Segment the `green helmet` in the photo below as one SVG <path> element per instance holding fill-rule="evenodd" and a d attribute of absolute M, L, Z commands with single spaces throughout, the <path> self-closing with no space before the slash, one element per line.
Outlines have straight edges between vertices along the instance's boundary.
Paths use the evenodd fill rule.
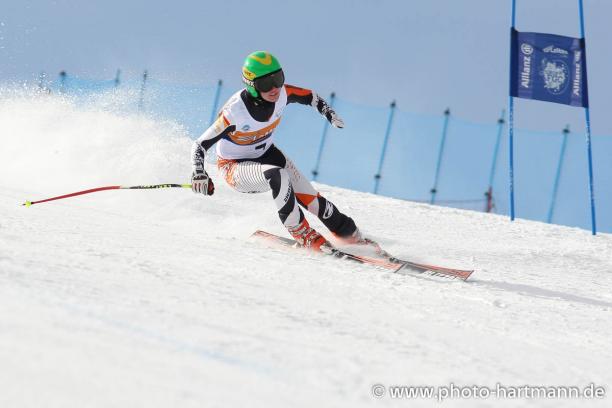
<path fill-rule="evenodd" d="M 254 81 L 258 78 L 273 73 L 282 69 L 280 64 L 276 58 L 273 55 L 266 51 L 257 51 L 248 55 L 243 65 L 242 72 L 242 77 L 248 91 L 254 97 L 258 97 L 259 93 L 255 87 Z"/>

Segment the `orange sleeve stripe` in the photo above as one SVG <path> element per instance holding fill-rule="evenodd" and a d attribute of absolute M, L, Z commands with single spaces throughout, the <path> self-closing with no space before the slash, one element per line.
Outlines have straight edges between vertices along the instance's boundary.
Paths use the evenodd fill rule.
<path fill-rule="evenodd" d="M 225 116 L 221 113 L 221 117 L 223 118 L 224 123 L 226 127 L 230 125 L 230 123 Z"/>
<path fill-rule="evenodd" d="M 291 85 L 285 85 L 286 91 L 288 96 L 291 95 L 303 96 L 307 96 L 312 94 L 312 91 L 308 89 L 296 87 Z"/>

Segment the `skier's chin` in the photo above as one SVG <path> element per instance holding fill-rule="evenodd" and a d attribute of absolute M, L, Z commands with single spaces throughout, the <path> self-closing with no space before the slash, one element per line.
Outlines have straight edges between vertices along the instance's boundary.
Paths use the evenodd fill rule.
<path fill-rule="evenodd" d="M 267 101 L 270 102 L 277 102 L 280 96 L 280 90 L 276 90 L 278 91 L 272 91 L 269 93 L 262 93 L 262 98 Z"/>

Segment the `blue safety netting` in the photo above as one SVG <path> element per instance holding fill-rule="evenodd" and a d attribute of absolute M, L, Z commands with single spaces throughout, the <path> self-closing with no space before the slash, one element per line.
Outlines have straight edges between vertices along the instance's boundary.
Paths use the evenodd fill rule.
<path fill-rule="evenodd" d="M 378 194 L 404 199 L 448 206 L 485 212 L 488 205 L 487 192 L 491 187 L 493 212 L 500 214 L 509 214 L 508 130 L 506 126 L 493 121 L 489 124 L 470 123 L 449 115 L 444 142 L 442 146 L 445 115 L 425 115 L 405 112 L 399 107 L 395 107 L 384 158 L 381 154 L 392 107 L 367 106 L 335 98 L 332 103 L 346 124 L 344 130 L 326 126 L 324 119 L 310 107 L 296 104 L 287 107 L 276 134 L 276 143 L 306 175 L 320 182 L 365 192 L 374 192 L 379 165 Z M 569 133 L 561 168 L 557 194 L 553 194 L 563 139 L 563 132 L 537 132 L 515 129 L 514 155 L 515 161 L 515 201 L 517 217 L 547 222 L 549 215 L 554 223 L 590 229 L 591 219 L 588 185 L 587 152 L 584 133 Z M 114 80 L 96 81 L 67 75 L 47 85 L 51 92 L 63 93 L 83 103 L 102 100 L 108 108 L 128 112 L 139 112 L 156 118 L 174 121 L 181 125 L 192 138 L 199 136 L 210 124 L 211 119 L 236 89 L 214 85 L 179 84 L 147 78 L 143 88 L 143 79 L 122 81 L 118 85 Z M 592 141 L 598 230 L 612 233 L 612 137 L 595 135 Z M 498 153 L 494 154 L 500 127 L 502 127 Z M 216 109 L 213 104 L 218 90 L 220 95 Z"/>

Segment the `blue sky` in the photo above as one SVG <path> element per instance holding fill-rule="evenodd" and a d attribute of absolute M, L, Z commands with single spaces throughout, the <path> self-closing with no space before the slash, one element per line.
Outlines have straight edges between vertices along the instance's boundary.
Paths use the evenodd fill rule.
<path fill-rule="evenodd" d="M 221 77 L 229 87 L 240 87 L 240 67 L 245 56 L 253 50 L 266 49 L 276 54 L 285 68 L 288 82 L 314 89 L 326 96 L 333 90 L 340 98 L 368 105 L 385 106 L 395 98 L 401 110 L 438 115 L 448 106 L 457 117 L 476 122 L 494 122 L 507 104 L 510 0 L 344 1 L 210 1 L 178 0 L 171 2 L 132 0 L 44 0 L 0 0 L 0 79 L 24 78 L 38 75 L 43 70 L 55 76 L 61 69 L 84 77 L 113 78 L 118 67 L 127 76 L 135 76 L 146 68 L 152 77 L 180 82 L 213 83 Z M 612 123 L 609 119 L 612 63 L 609 52 L 612 35 L 608 17 L 612 15 L 612 2 L 605 0 L 585 0 L 585 12 L 590 96 L 594 134 L 612 134 Z M 539 31 L 579 37 L 578 0 L 518 0 L 517 29 L 524 31 Z M 519 101 L 516 105 L 516 126 L 537 130 L 561 130 L 568 122 L 576 132 L 584 127 L 584 115 L 581 109 L 530 101 Z"/>

